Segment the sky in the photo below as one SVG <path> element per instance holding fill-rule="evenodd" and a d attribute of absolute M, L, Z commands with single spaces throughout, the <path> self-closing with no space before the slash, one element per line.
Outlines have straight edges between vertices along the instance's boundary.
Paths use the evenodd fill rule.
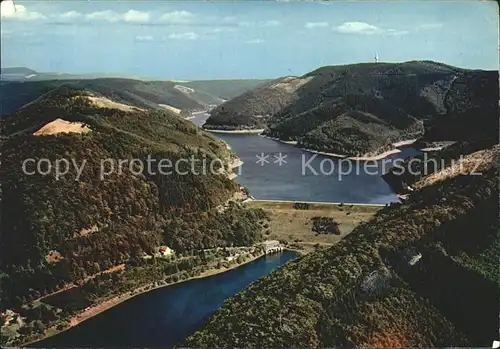
<path fill-rule="evenodd" d="M 96 73 L 146 77 L 158 79 L 189 80 L 234 78 L 272 78 L 289 75 L 299 76 L 322 66 L 374 61 L 375 52 L 382 62 L 399 62 L 413 60 L 433 60 L 465 68 L 499 70 L 499 13 L 496 1 L 339 1 L 330 3 L 307 1 L 150 1 L 30 1 L 6 0 L 1 3 L 1 67 L 24 66 L 41 72 Z"/>

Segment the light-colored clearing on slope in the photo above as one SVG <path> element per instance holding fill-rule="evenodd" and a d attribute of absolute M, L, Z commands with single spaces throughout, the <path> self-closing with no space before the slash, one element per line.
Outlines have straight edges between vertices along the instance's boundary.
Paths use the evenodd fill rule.
<path fill-rule="evenodd" d="M 400 147 L 404 146 L 411 145 L 417 141 L 417 139 L 411 139 L 409 140 L 405 140 L 393 143 L 393 147 Z"/>
<path fill-rule="evenodd" d="M 196 91 L 193 89 L 185 86 L 179 85 L 175 85 L 174 88 L 183 93 L 188 94 L 193 93 Z"/>
<path fill-rule="evenodd" d="M 176 108 L 172 106 L 165 104 L 158 104 L 159 106 L 164 108 L 177 114 L 180 114 L 181 113 L 181 109 Z"/>
<path fill-rule="evenodd" d="M 82 228 L 78 233 L 74 234 L 74 237 L 83 236 L 85 236 L 91 233 L 94 233 L 99 231 L 99 227 L 96 225 L 94 225 L 88 228 Z"/>
<path fill-rule="evenodd" d="M 91 129 L 84 124 L 79 122 L 70 122 L 59 118 L 45 125 L 34 133 L 33 135 L 37 136 L 46 135 L 52 135 L 62 133 L 86 133 L 91 132 Z"/>
<path fill-rule="evenodd" d="M 492 167 L 497 167 L 500 160 L 500 146 L 497 145 L 490 149 L 481 150 L 468 155 L 455 161 L 451 165 L 440 171 L 429 175 L 425 177 L 412 186 L 417 189 L 431 185 L 459 175 L 481 175 L 480 173 Z"/>
<path fill-rule="evenodd" d="M 100 108 L 104 108 L 115 109 L 131 112 L 136 111 L 144 111 L 144 109 L 139 108 L 128 105 L 114 101 L 104 97 L 90 96 L 86 96 L 94 105 Z"/>
<path fill-rule="evenodd" d="M 234 169 L 242 166 L 245 163 L 239 158 L 234 159 L 230 164 L 229 162 L 229 167 L 230 169 Z"/>
<path fill-rule="evenodd" d="M 315 77 L 311 76 L 310 77 L 304 78 L 290 77 L 286 77 L 281 80 L 277 83 L 269 87 L 274 88 L 279 88 L 284 90 L 287 92 L 294 92 L 301 87 L 310 81 Z"/>

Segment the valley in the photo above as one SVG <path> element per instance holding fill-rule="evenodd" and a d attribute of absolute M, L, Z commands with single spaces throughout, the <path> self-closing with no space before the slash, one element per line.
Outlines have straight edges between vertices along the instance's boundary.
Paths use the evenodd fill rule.
<path fill-rule="evenodd" d="M 498 311 L 500 307 L 499 140 L 500 85 L 498 67 L 498 4 L 486 1 L 371 2 L 367 1 L 127 1 L 49 2 L 7 0 L 1 1 L 0 131 L 0 347 L 22 348 L 311 348 L 386 348 L 499 347 Z"/>
<path fill-rule="evenodd" d="M 306 339 L 311 347 L 323 343 L 386 343 L 390 341 L 421 344 L 478 343 L 481 331 L 455 319 L 463 313 L 449 313 L 447 302 L 432 298 L 435 291 L 419 288 L 399 260 L 408 253 L 440 260 L 458 275 L 465 273 L 489 289 L 493 280 L 490 242 L 474 252 L 426 240 L 426 235 L 438 230 L 444 239 L 457 221 L 466 222 L 478 212 L 492 213 L 494 192 L 480 188 L 492 188 L 499 153 L 491 134 L 473 134 L 472 140 L 446 143 L 443 149 L 427 150 L 442 161 L 441 167 L 433 167 L 427 176 L 412 177 L 391 172 L 391 162 L 423 157 L 424 153 L 412 149 L 429 145 L 425 135 L 418 139 L 393 141 L 391 147 L 402 147 L 382 158 L 335 158 L 318 150 L 302 151 L 295 142 L 247 134 L 251 129 L 210 134 L 204 123 L 212 118 L 202 101 L 194 100 L 188 116 L 173 107 L 171 97 L 136 97 L 128 92 L 135 81 L 98 80 L 42 83 L 51 90 L 38 96 L 35 92 L 24 106 L 0 121 L 6 134 L 2 182 L 7 184 L 2 196 L 12 204 L 3 208 L 5 229 L 24 232 L 3 241 L 3 294 L 15 316 L 7 325 L 2 340 L 8 344 L 38 346 L 48 343 L 86 343 L 79 331 L 96 326 L 97 319 L 139 295 L 190 280 L 213 277 L 263 260 L 262 241 L 279 241 L 286 250 L 298 253 L 298 260 L 255 282 L 218 310 L 219 304 L 205 314 L 204 326 L 183 321 L 189 346 L 208 347 L 214 345 L 239 346 L 239 338 L 258 339 L 251 334 L 219 328 L 226 325 L 225 310 L 245 302 L 251 315 L 254 304 L 246 300 L 247 293 L 280 302 L 283 311 L 299 310 L 266 345 L 281 346 L 296 345 Z M 118 176 L 112 172 L 98 187 L 91 187 L 105 158 L 144 157 L 149 154 L 173 160 L 189 156 L 223 159 L 222 169 L 199 176 L 165 176 L 146 172 L 137 177 L 131 166 Z M 409 316 L 405 311 L 383 320 L 384 327 L 369 336 L 367 330 L 348 331 L 378 298 L 381 313 L 394 302 L 418 304 L 427 319 L 428 333 L 409 331 L 412 320 L 399 329 L 393 321 Z M 71 148 L 73 160 L 87 163 L 90 150 L 94 157 L 77 175 L 78 182 L 70 182 L 74 174 L 60 177 L 27 176 L 16 164 L 24 158 L 61 158 Z M 328 295 L 293 282 L 285 292 L 297 302 L 285 304 L 271 290 L 279 278 L 297 278 L 302 269 L 315 271 L 306 273 L 313 284 L 330 289 Z M 323 275 L 324 260 L 349 261 L 335 273 L 354 275 L 354 286 L 336 286 L 313 275 Z M 350 303 L 349 317 L 334 320 L 337 337 L 323 336 L 333 330 L 325 322 L 321 303 L 334 304 L 338 312 L 348 311 L 337 299 Z M 381 176 L 345 171 L 346 161 L 359 166 L 373 159 Z M 380 272 L 387 291 L 367 297 L 362 287 Z M 258 154 L 287 154 L 282 168 L 272 162 L 265 168 L 255 160 Z M 481 239 L 491 241 L 495 225 L 492 214 L 482 222 Z M 19 211 L 31 217 L 32 230 L 20 230 Z M 296 323 L 315 321 L 326 328 L 311 332 Z M 472 167 L 481 169 L 481 178 L 461 176 Z M 336 171 L 317 174 L 327 161 Z M 39 91 L 38 82 L 23 85 L 26 91 Z M 157 250 L 163 245 L 175 252 L 165 257 Z M 93 345 L 102 345 L 108 336 L 103 333 Z M 469 154 L 463 162 L 453 162 L 458 154 Z M 447 336 L 433 343 L 434 331 Z M 479 197 L 471 197 L 466 186 L 472 186 Z M 393 232 L 403 226 L 410 230 L 402 235 Z M 24 201 L 15 201 L 21 187 Z M 288 328 L 296 328 L 296 337 L 290 337 Z M 405 199 L 398 204 L 396 194 L 405 194 Z M 456 201 L 454 193 L 471 201 Z M 426 268 L 419 277 L 431 277 Z M 185 185 L 195 189 L 186 196 Z M 248 321 L 245 314 L 238 315 L 239 321 Z M 435 222 L 449 221 L 441 229 Z M 266 307 L 258 312 L 266 319 Z M 314 318 L 300 317 L 304 311 Z M 28 287 L 18 285 L 20 277 Z M 51 206 L 40 206 L 49 199 Z"/>
<path fill-rule="evenodd" d="M 3 227 L 8 230 L 19 229 L 21 216 L 12 213 L 23 211 L 25 215 L 34 215 L 32 230 L 21 230 L 24 235 L 13 235 L 3 241 L 3 298 L 14 317 L 4 328 L 3 342 L 16 345 L 35 345 L 40 339 L 64 332 L 138 295 L 154 289 L 193 279 L 213 276 L 262 257 L 260 240 L 278 239 L 289 245 L 288 249 L 309 253 L 318 242 L 325 246 L 339 242 L 339 237 L 323 239 L 313 236 L 285 235 L 278 229 L 287 215 L 274 220 L 269 217 L 275 210 L 256 201 L 242 204 L 249 195 L 231 180 L 230 172 L 243 163 L 227 144 L 200 130 L 173 110 L 153 107 L 120 98 L 114 88 L 101 93 L 101 86 L 70 84 L 47 85 L 55 87 L 0 121 L 7 136 L 5 140 L 4 165 L 0 174 L 6 186 L 2 197 L 11 201 L 10 207 L 3 207 Z M 130 166 L 121 167 L 120 173 L 108 172 L 103 182 L 99 182 L 100 165 L 110 157 L 123 158 L 129 154 L 142 158 L 151 151 L 159 159 L 178 159 L 189 154 L 200 156 L 200 150 L 206 155 L 225 160 L 224 170 L 201 177 L 163 176 L 147 173 L 137 177 Z M 55 163 L 62 160 L 68 149 L 73 149 L 72 161 L 82 167 L 67 170 L 64 175 L 28 175 L 17 165 L 24 158 L 42 159 L 48 156 Z M 363 217 L 368 219 L 374 212 L 355 209 L 353 215 L 341 218 L 343 235 L 351 230 Z M 291 224 L 298 227 L 313 213 L 331 215 L 331 207 L 319 207 L 305 216 L 290 217 Z M 165 259 L 156 252 L 161 245 L 170 246 L 175 253 Z M 186 196 L 181 189 L 193 179 L 198 191 Z M 193 121 L 204 115 L 204 111 L 192 111 Z M 208 195 L 210 200 L 197 200 L 197 195 Z M 15 199 L 23 187 L 23 200 Z M 20 286 L 19 278 L 29 287 Z M 51 206 L 42 206 L 49 199 Z M 306 245 L 296 245 L 298 239 Z M 26 238 L 31 245 L 23 245 Z M 86 158 L 91 151 L 92 159 Z"/>

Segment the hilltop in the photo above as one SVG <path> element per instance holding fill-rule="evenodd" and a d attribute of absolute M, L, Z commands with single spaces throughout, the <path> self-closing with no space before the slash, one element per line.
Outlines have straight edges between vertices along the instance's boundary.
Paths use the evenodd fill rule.
<path fill-rule="evenodd" d="M 70 82 L 56 87 L 11 114 L 0 119 L 2 130 L 2 165 L 0 169 L 2 187 L 0 263 L 2 314 L 7 308 L 20 315 L 19 320 L 9 327 L 7 339 L 3 328 L 1 340 L 16 346 L 45 334 L 45 329 L 60 330 L 67 327 L 72 317 L 102 300 L 156 282 L 163 284 L 188 278 L 205 271 L 205 261 L 198 253 L 203 249 L 228 246 L 251 246 L 261 239 L 261 212 L 234 204 L 223 210 L 218 209 L 237 196 L 241 188 L 229 178 L 235 157 L 222 142 L 170 111 L 160 108 L 149 108 L 146 103 L 131 103 L 136 97 L 122 91 L 108 93 L 107 86 L 91 81 L 87 84 Z M 177 254 L 170 259 L 156 260 L 154 256 L 162 244 L 171 247 Z M 66 159 L 68 172 L 56 177 L 55 166 L 63 166 Z M 202 166 L 214 159 L 221 159 L 211 171 Z M 170 163 L 170 167 L 159 167 L 160 161 Z M 39 173 L 36 166 L 41 159 L 43 164 Z M 195 159 L 191 162 L 179 162 L 180 159 Z M 48 162 L 52 167 L 46 173 Z"/>
<path fill-rule="evenodd" d="M 322 67 L 301 77 L 287 77 L 264 84 L 218 106 L 212 112 L 204 127 L 208 129 L 223 129 L 230 130 L 254 128 L 266 128 L 264 134 L 285 141 L 295 141 L 299 147 L 332 153 L 353 156 L 380 153 L 392 147 L 392 142 L 423 137 L 429 140 L 466 140 L 484 132 L 494 134 L 498 127 L 498 72 L 468 70 L 430 61 L 412 61 L 403 63 L 370 63 Z"/>

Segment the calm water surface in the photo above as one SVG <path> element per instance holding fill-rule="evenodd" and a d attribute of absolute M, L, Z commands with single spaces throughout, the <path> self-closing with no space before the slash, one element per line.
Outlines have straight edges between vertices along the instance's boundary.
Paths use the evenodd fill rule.
<path fill-rule="evenodd" d="M 135 297 L 92 318 L 65 332 L 32 345 L 34 347 L 154 347 L 169 348 L 176 344 L 182 343 L 184 339 L 201 327 L 216 310 L 221 307 L 224 301 L 241 291 L 254 281 L 266 275 L 297 256 L 295 252 L 285 251 L 281 253 L 269 255 L 227 272 L 202 279 L 197 279 L 155 290 Z"/>
<path fill-rule="evenodd" d="M 369 165 L 362 161 L 356 161 L 338 160 L 334 158 L 310 153 L 293 146 L 255 135 L 221 134 L 213 134 L 228 143 L 232 149 L 242 160 L 244 164 L 238 171 L 237 182 L 247 187 L 256 199 L 269 200 L 287 200 L 327 202 L 374 203 L 384 204 L 398 200 L 396 195 L 380 176 L 385 173 L 393 166 L 395 160 L 418 154 L 418 150 L 411 148 L 402 148 L 401 153 L 395 154 L 377 162 L 373 162 Z M 208 115 L 196 115 L 192 121 L 199 125 L 203 124 Z M 262 155 L 267 156 L 268 162 L 262 164 L 257 162 Z M 285 157 L 281 166 L 275 161 L 280 154 Z"/>

